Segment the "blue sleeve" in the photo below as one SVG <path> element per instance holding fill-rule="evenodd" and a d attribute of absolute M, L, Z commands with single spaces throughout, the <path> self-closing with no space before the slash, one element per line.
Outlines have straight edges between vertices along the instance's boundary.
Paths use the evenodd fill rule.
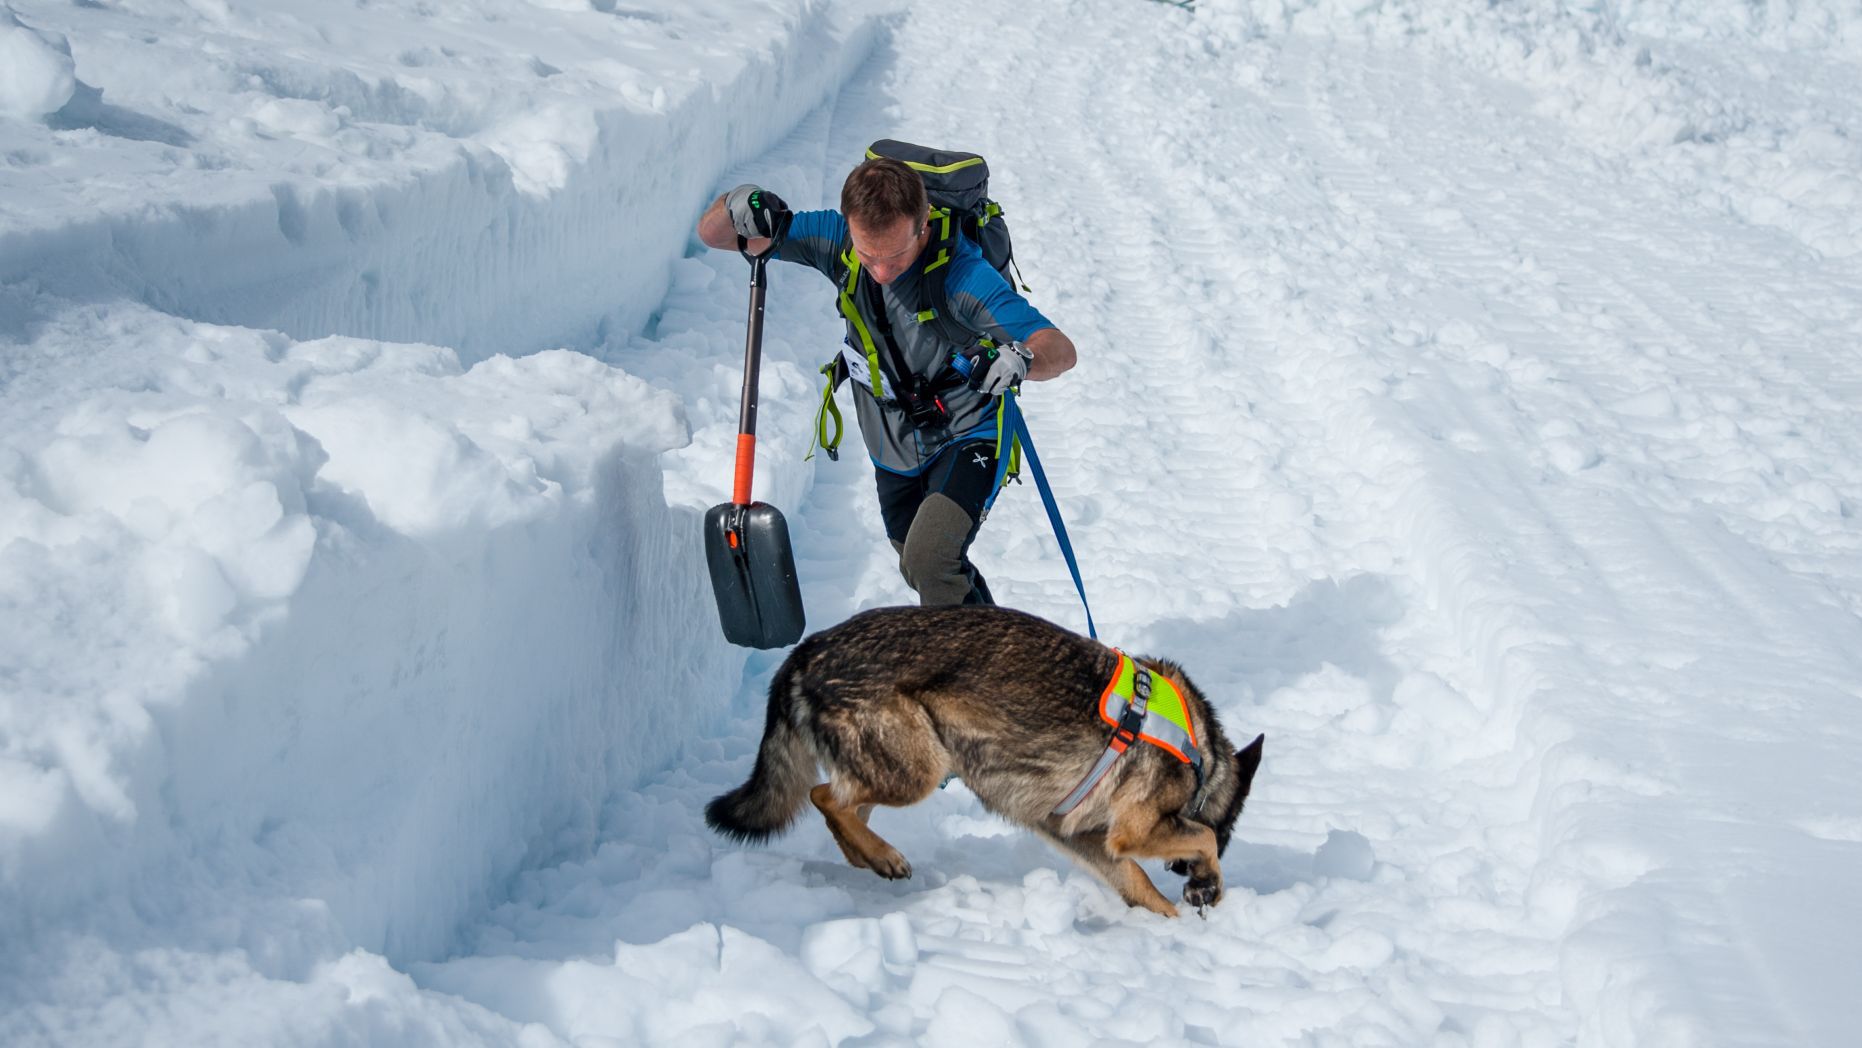
<path fill-rule="evenodd" d="M 1058 327 L 1025 300 L 1000 273 L 987 263 L 979 249 L 965 241 L 952 262 L 952 270 L 946 282 L 946 298 L 954 317 L 968 329 L 1002 343 L 1025 340 L 1039 330 Z"/>
<path fill-rule="evenodd" d="M 835 276 L 835 268 L 848 240 L 848 227 L 844 218 L 836 209 L 795 212 L 787 237 L 775 257 L 779 260 L 811 266 L 832 280 Z"/>

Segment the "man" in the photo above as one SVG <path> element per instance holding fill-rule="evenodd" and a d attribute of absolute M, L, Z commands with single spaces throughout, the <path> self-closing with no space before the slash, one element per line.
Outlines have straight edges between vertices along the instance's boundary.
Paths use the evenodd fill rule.
<path fill-rule="evenodd" d="M 959 327 L 1001 347 L 993 359 L 977 357 L 976 372 L 967 382 L 951 362 L 977 346 L 954 344 L 923 316 L 925 267 L 935 264 L 926 190 L 920 174 L 895 159 L 869 159 L 853 170 L 843 187 L 840 209 L 789 213 L 779 197 L 754 185 L 742 185 L 715 200 L 699 220 L 697 235 L 709 248 L 738 250 L 760 255 L 780 236 L 777 259 L 814 267 L 840 288 L 850 336 L 830 381 L 852 378 L 860 429 L 876 471 L 879 502 L 888 537 L 900 555 L 900 571 L 925 606 L 993 603 L 985 580 L 966 556 L 994 490 L 998 441 L 997 398 L 1024 380 L 1053 379 L 1075 365 L 1075 348 L 1066 336 L 1022 298 L 966 236 L 954 235 L 945 283 L 949 311 Z"/>

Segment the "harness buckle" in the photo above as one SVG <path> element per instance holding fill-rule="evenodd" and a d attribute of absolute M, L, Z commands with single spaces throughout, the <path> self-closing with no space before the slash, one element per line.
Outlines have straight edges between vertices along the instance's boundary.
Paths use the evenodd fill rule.
<path fill-rule="evenodd" d="M 1134 700 L 1126 705 L 1114 730 L 1113 739 L 1120 743 L 1122 749 L 1136 744 L 1147 717 L 1149 690 L 1148 673 L 1140 669 L 1137 675 L 1137 687 Z"/>
<path fill-rule="evenodd" d="M 1136 703 L 1131 703 L 1121 714 L 1120 719 L 1115 729 L 1115 734 L 1129 736 L 1131 741 L 1135 741 L 1146 719 L 1146 711 Z"/>
<path fill-rule="evenodd" d="M 1129 747 L 1138 745 L 1138 733 L 1145 724 L 1145 712 L 1134 705 L 1125 706 L 1125 713 L 1119 714 L 1119 726 L 1113 728 L 1111 745 L 1116 745 L 1121 753 Z"/>

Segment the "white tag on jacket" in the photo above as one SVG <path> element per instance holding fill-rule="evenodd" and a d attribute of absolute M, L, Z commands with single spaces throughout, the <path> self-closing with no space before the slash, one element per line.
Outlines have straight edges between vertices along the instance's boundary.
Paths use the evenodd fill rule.
<path fill-rule="evenodd" d="M 840 355 L 845 362 L 850 382 L 871 392 L 871 383 L 869 363 L 865 355 L 854 350 L 850 347 L 844 347 Z M 882 368 L 880 377 L 882 391 L 884 399 L 893 399 L 894 394 Z"/>

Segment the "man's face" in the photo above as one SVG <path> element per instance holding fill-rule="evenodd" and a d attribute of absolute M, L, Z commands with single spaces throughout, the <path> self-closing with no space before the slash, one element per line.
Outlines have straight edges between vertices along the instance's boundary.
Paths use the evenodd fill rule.
<path fill-rule="evenodd" d="M 888 225 L 871 226 L 849 219 L 849 230 L 856 257 L 864 269 L 881 285 L 888 285 L 913 264 L 922 249 L 928 229 L 927 222 L 922 219 L 900 218 Z"/>

